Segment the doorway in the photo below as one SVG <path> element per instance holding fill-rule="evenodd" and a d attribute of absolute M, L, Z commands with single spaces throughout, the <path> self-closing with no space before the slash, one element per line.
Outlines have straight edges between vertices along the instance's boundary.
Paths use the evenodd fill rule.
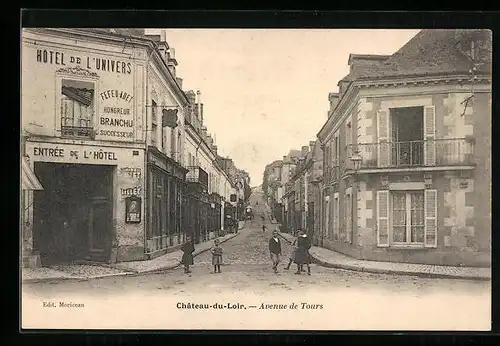
<path fill-rule="evenodd" d="M 78 260 L 108 261 L 111 247 L 112 209 L 112 180 L 113 166 L 68 164 L 40 163 L 36 162 L 35 167 L 35 172 L 44 186 L 44 190 L 34 192 L 33 240 L 35 249 L 40 252 L 42 265 L 46 265 L 71 262 Z"/>
<path fill-rule="evenodd" d="M 392 148 L 391 152 L 392 156 L 392 165 L 397 166 L 406 166 L 423 165 L 424 153 L 424 138 L 423 107 L 405 107 L 403 108 L 394 108 L 390 110 L 391 132 L 391 138 Z"/>

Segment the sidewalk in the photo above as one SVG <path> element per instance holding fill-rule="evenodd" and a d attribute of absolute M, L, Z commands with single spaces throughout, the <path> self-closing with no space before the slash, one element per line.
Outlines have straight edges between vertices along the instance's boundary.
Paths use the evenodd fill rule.
<path fill-rule="evenodd" d="M 375 273 L 406 275 L 425 277 L 485 280 L 491 280 L 491 268 L 459 267 L 435 265 L 372 261 L 366 260 L 359 260 L 328 249 L 320 247 L 312 246 L 310 250 L 310 255 L 317 264 L 327 267 L 356 271 Z M 286 232 L 279 234 L 286 240 L 292 240 L 294 237 Z"/>
<path fill-rule="evenodd" d="M 137 275 L 163 271 L 173 269 L 180 265 L 180 260 L 182 257 L 182 251 L 178 250 L 164 255 L 151 260 L 128 262 L 122 262 L 114 264 L 82 264 L 60 265 L 38 268 L 22 268 L 22 283 L 55 282 L 63 280 L 84 281 L 92 279 L 116 276 Z M 209 250 L 213 244 L 213 239 L 206 242 L 195 245 L 194 257 Z M 228 234 L 223 237 L 219 237 L 220 242 L 223 243 L 239 235 L 240 233 Z M 239 223 L 239 231 L 244 227 L 245 221 Z"/>

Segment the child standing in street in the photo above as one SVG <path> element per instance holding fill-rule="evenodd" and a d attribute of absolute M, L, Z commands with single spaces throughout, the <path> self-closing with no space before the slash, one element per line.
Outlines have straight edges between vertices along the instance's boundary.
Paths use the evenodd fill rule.
<path fill-rule="evenodd" d="M 295 260 L 295 258 L 298 246 L 297 245 L 297 238 L 296 238 L 291 242 L 288 243 L 291 245 L 291 250 L 289 258 L 289 261 L 287 265 L 284 269 L 288 271 L 291 265 Z M 298 231 L 295 231 L 294 234 L 295 237 L 299 236 L 298 235 Z"/>
<path fill-rule="evenodd" d="M 212 256 L 212 264 L 214 267 L 214 272 L 212 273 L 221 273 L 221 269 L 220 267 L 222 262 L 222 258 L 223 250 L 219 245 L 220 243 L 218 239 L 217 238 L 214 242 L 214 248 L 213 246 L 211 250 Z"/>
<path fill-rule="evenodd" d="M 191 273 L 189 266 L 194 264 L 193 255 L 193 253 L 195 250 L 192 238 L 188 236 L 185 243 L 182 245 L 181 250 L 183 254 L 181 262 L 184 266 L 184 273 L 189 274 L 187 273 Z"/>

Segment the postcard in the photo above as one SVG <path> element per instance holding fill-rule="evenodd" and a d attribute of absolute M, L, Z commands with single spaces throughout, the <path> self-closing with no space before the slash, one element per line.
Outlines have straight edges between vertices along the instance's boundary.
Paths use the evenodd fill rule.
<path fill-rule="evenodd" d="M 475 29 L 372 30 L 368 29 L 247 29 L 23 28 L 21 38 L 21 230 L 21 329 L 218 330 L 343 330 L 486 331 L 491 329 L 491 135 L 492 35 L 489 30 Z"/>

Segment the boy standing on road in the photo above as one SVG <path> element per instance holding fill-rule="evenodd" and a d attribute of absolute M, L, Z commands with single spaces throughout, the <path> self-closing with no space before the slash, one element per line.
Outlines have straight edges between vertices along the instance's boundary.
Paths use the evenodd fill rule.
<path fill-rule="evenodd" d="M 290 243 L 291 247 L 292 247 L 289 259 L 289 261 L 288 265 L 283 269 L 288 270 L 289 270 L 290 267 L 293 262 L 294 262 L 297 250 L 297 241 L 298 231 L 295 231 L 294 233 L 295 239 L 291 242 Z"/>
<path fill-rule="evenodd" d="M 269 245 L 270 257 L 272 261 L 273 265 L 272 267 L 274 272 L 276 273 L 278 272 L 277 267 L 280 261 L 281 251 L 281 243 L 279 238 L 278 237 L 278 233 L 275 229 L 273 232 L 273 236 L 269 241 Z"/>
<path fill-rule="evenodd" d="M 219 245 L 220 243 L 218 239 L 217 238 L 214 242 L 214 248 L 213 246 L 211 250 L 212 256 L 212 264 L 214 267 L 214 273 L 221 273 L 221 269 L 220 267 L 222 262 L 222 258 L 223 250 Z"/>

